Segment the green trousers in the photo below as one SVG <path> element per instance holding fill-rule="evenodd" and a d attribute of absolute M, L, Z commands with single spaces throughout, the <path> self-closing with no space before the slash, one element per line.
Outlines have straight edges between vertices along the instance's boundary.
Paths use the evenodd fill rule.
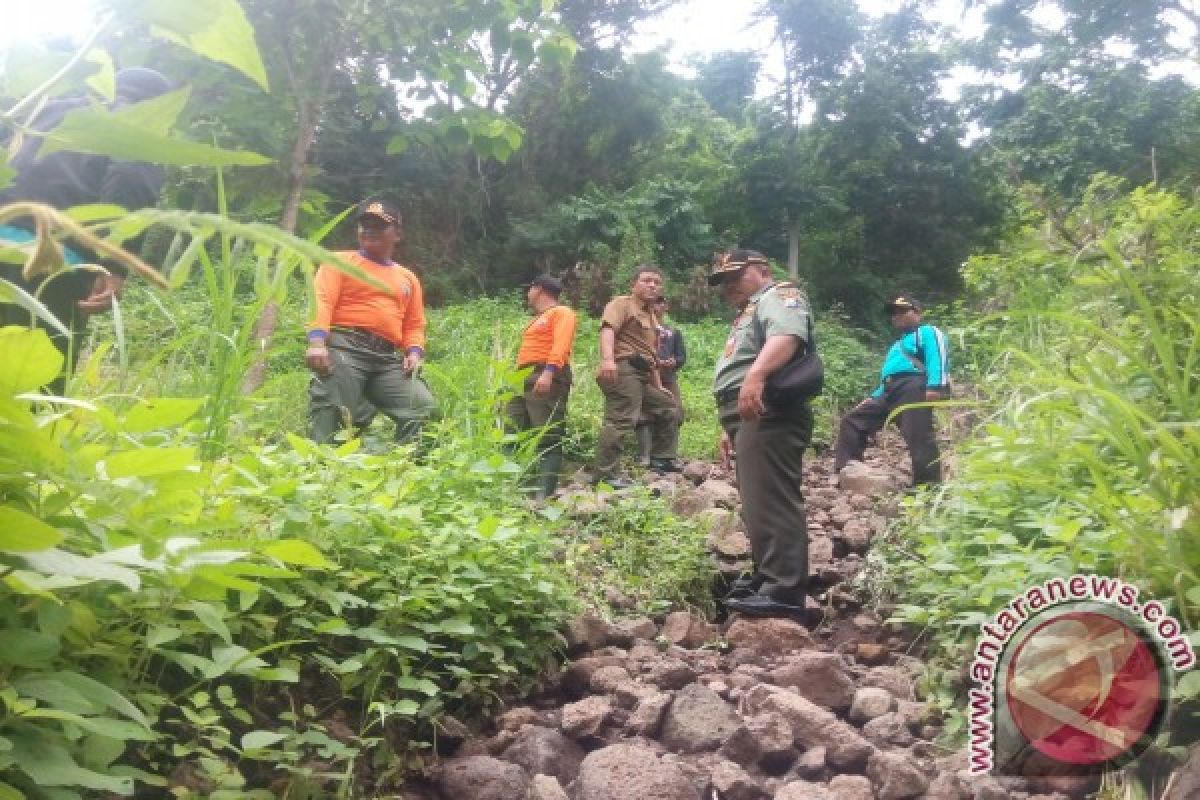
<path fill-rule="evenodd" d="M 736 396 L 718 407 L 720 423 L 735 444 L 736 478 L 741 501 L 741 515 L 751 546 L 755 570 L 762 582 L 760 592 L 783 602 L 802 603 L 809 576 L 806 514 L 802 490 L 802 456 L 811 441 L 813 426 L 813 410 L 806 404 L 782 411 L 771 410 L 757 421 L 747 422 L 738 417 Z"/>
<path fill-rule="evenodd" d="M 538 468 L 534 489 L 543 497 L 552 496 L 557 487 L 563 459 L 563 447 L 562 442 L 566 432 L 566 414 L 572 382 L 572 376 L 569 366 L 556 371 L 549 394 L 541 395 L 534 393 L 533 386 L 544 369 L 538 367 L 526 378 L 522 393 L 513 397 L 506 405 L 506 414 L 510 428 L 518 432 L 540 429 Z"/>
<path fill-rule="evenodd" d="M 328 342 L 333 371 L 327 376 L 313 375 L 309 388 L 311 437 L 317 442 L 326 443 L 332 440 L 335 433 L 348 424 L 358 425 L 371 417 L 363 413 L 366 401 L 395 422 L 397 443 L 407 442 L 417 436 L 425 419 L 432 413 L 435 404 L 432 394 L 423 380 L 404 372 L 402 357 L 397 353 L 383 353 L 357 346 L 334 332 Z"/>
<path fill-rule="evenodd" d="M 618 361 L 618 372 L 615 384 L 610 386 L 601 385 L 606 400 L 604 417 L 598 439 L 595 473 L 597 479 L 614 478 L 618 471 L 625 436 L 632 434 L 640 416 L 647 420 L 651 437 L 650 458 L 676 458 L 676 438 L 675 431 L 678 415 L 675 397 L 669 392 L 655 388 L 649 384 L 650 372 L 638 370 L 626 361 Z"/>

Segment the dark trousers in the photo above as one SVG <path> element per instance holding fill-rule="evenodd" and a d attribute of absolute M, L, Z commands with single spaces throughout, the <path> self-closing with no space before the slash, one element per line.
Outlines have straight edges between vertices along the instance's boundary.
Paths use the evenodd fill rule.
<path fill-rule="evenodd" d="M 651 458 L 675 458 L 676 437 L 675 432 L 678 417 L 675 398 L 669 392 L 650 386 L 650 372 L 637 369 L 624 359 L 618 363 L 618 373 L 614 386 L 600 386 L 605 396 L 605 413 L 598 438 L 595 471 L 596 478 L 614 478 L 618 472 L 624 437 L 633 433 L 638 419 L 643 415 L 648 419 L 651 433 Z"/>
<path fill-rule="evenodd" d="M 335 331 L 330 335 L 329 350 L 333 371 L 327 376 L 314 375 L 309 383 L 311 438 L 320 443 L 330 442 L 337 431 L 348 424 L 358 427 L 370 420 L 368 403 L 396 422 L 396 440 L 402 443 L 415 438 L 419 433 L 423 422 L 434 409 L 434 399 L 422 378 L 405 373 L 400 354 L 383 352 L 362 346 L 350 336 L 345 336 Z"/>
<path fill-rule="evenodd" d="M 544 370 L 537 366 L 525 381 L 522 393 L 513 397 L 506 405 L 506 414 L 510 427 L 517 432 L 541 428 L 542 432 L 538 444 L 539 453 L 537 482 L 535 487 L 542 496 L 549 497 L 556 490 L 563 459 L 562 441 L 566 432 L 566 413 L 572 382 L 570 367 L 556 370 L 549 394 L 539 395 L 534 393 L 533 386 Z"/>
<path fill-rule="evenodd" d="M 680 428 L 685 420 L 685 411 L 682 401 L 681 390 L 678 382 L 673 379 L 667 380 L 664 375 L 663 386 L 675 398 L 677 417 L 673 425 L 670 451 L 677 453 Z M 637 421 L 636 431 L 639 448 L 639 455 L 644 461 L 648 461 L 651 455 L 652 443 L 650 424 L 650 420 L 644 416 Z"/>
<path fill-rule="evenodd" d="M 882 397 L 869 397 L 845 414 L 841 420 L 835 451 L 835 469 L 839 470 L 852 460 L 861 460 L 869 437 L 880 430 L 893 410 L 903 405 L 924 402 L 926 384 L 924 375 L 906 375 L 888 379 Z M 941 481 L 940 456 L 934 433 L 932 408 L 926 407 L 904 410 L 895 420 L 910 452 L 914 485 L 936 483 Z"/>
<path fill-rule="evenodd" d="M 802 455 L 811 442 L 813 419 L 812 409 L 806 404 L 786 410 L 771 410 L 757 421 L 745 422 L 737 415 L 737 400 L 735 396 L 718 408 L 721 424 L 735 445 L 736 479 L 741 501 L 741 515 L 751 545 L 757 580 L 761 581 L 759 592 L 782 602 L 802 604 L 809 579 L 808 546 L 805 505 L 802 490 Z"/>

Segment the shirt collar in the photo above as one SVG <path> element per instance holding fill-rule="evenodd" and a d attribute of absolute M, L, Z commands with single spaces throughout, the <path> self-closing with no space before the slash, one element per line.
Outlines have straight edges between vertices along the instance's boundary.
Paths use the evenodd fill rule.
<path fill-rule="evenodd" d="M 396 262 L 390 259 L 384 262 L 377 261 L 368 256 L 364 250 L 361 249 L 357 251 L 359 256 L 372 263 L 387 267 L 395 266 Z"/>

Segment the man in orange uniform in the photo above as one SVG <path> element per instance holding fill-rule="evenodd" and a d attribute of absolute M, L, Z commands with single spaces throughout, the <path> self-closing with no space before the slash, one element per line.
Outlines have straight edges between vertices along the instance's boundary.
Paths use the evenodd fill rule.
<path fill-rule="evenodd" d="M 523 393 L 514 397 L 507 406 L 507 416 L 516 430 L 542 428 L 536 497 L 542 499 L 552 496 L 556 489 L 563 458 L 562 440 L 565 433 L 567 404 L 572 382 L 570 360 L 577 324 L 575 311 L 559 303 L 563 285 L 553 276 L 542 274 L 531 283 L 527 292 L 527 302 L 536 317 L 525 328 L 517 357 L 518 368 L 533 368 L 524 383 Z"/>
<path fill-rule="evenodd" d="M 397 442 L 413 440 L 435 405 L 433 397 L 418 372 L 423 360 L 426 324 L 421 283 L 413 272 L 391 260 L 393 251 L 401 236 L 401 214 L 385 201 L 365 201 L 357 215 L 359 251 L 338 253 L 384 287 L 377 287 L 345 274 L 329 264 L 320 266 L 315 277 L 316 316 L 308 328 L 307 364 L 314 374 L 310 384 L 310 415 L 312 439 L 327 443 L 367 401 L 395 422 Z"/>

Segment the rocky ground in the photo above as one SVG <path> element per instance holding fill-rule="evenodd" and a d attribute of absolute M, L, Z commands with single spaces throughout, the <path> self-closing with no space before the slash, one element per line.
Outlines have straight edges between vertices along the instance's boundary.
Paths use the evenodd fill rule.
<path fill-rule="evenodd" d="M 906 800 L 1063 800 L 1071 787 L 969 776 L 964 755 L 938 747 L 939 719 L 913 692 L 922 665 L 873 610 L 863 607 L 854 582 L 874 537 L 884 531 L 908 476 L 895 466 L 906 461 L 900 450 L 889 462 L 871 461 L 838 483 L 827 458 L 816 457 L 806 469 L 811 562 L 824 619 L 810 630 L 791 620 L 732 617 L 716 624 L 682 610 L 659 619 L 633 618 L 611 623 L 592 615 L 575 621 L 568 632 L 570 664 L 544 691 L 500 715 L 486 736 L 465 736 L 424 787 L 411 789 L 406 800 Z M 683 473 L 653 484 L 680 512 L 711 517 L 713 558 L 722 574 L 735 575 L 746 565 L 750 545 L 739 528 L 731 476 L 709 464 L 696 462 Z M 596 504 L 620 501 L 573 489 L 565 502 L 579 513 L 594 513 Z"/>

